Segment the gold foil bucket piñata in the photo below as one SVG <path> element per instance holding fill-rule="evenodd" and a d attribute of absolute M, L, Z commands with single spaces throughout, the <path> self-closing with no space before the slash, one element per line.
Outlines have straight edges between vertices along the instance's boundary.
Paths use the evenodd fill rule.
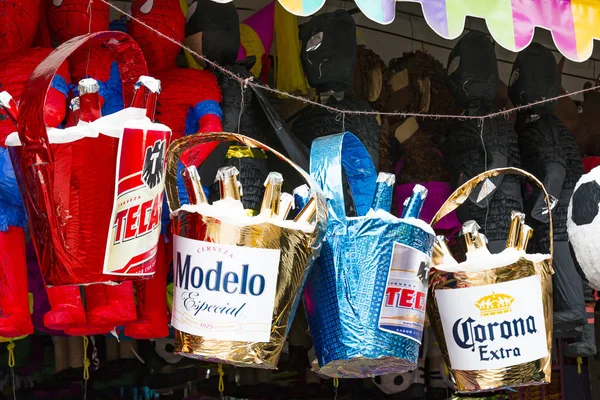
<path fill-rule="evenodd" d="M 488 256 L 479 264 L 477 259 L 454 265 L 444 264 L 434 258 L 434 267 L 431 272 L 427 307 L 428 317 L 448 367 L 450 379 L 458 392 L 477 392 L 497 389 L 550 383 L 551 372 L 552 322 L 553 315 L 552 292 L 552 240 L 549 255 L 531 255 L 516 249 L 506 249 L 501 253 Z M 494 176 L 507 173 L 522 175 L 534 181 L 544 193 L 549 213 L 550 235 L 552 239 L 552 222 L 550 212 L 550 199 L 541 182 L 527 172 L 514 168 L 500 168 L 485 172 L 468 181 L 454 192 L 433 218 L 431 226 L 465 202 L 478 184 Z"/>
<path fill-rule="evenodd" d="M 307 173 L 282 155 L 255 140 L 238 134 L 227 133 L 192 134 L 173 142 L 169 147 L 166 182 L 166 189 L 173 224 L 174 248 L 174 286 L 173 325 L 175 329 L 175 352 L 186 357 L 247 367 L 275 369 L 302 294 L 303 288 L 312 264 L 318 255 L 327 217 L 324 197 Z M 180 157 L 186 150 L 215 142 L 238 142 L 245 146 L 263 149 L 288 163 L 304 178 L 311 189 L 311 195 L 316 201 L 317 209 L 312 231 L 295 228 L 291 221 L 284 225 L 265 221 L 254 224 L 247 218 L 243 222 L 207 215 L 188 206 L 180 206 L 176 175 Z M 268 324 L 251 325 L 254 321 L 244 320 L 235 326 L 225 324 L 217 325 L 227 333 L 223 337 L 215 333 L 200 335 L 189 332 L 198 329 L 206 333 L 217 319 L 204 311 L 213 311 L 236 316 L 242 309 L 245 314 L 268 313 Z M 235 253 L 230 260 L 241 259 L 249 254 L 253 261 L 245 263 L 231 262 L 240 272 L 239 277 L 233 270 L 227 271 L 227 262 L 211 269 L 193 266 L 206 264 L 211 248 L 222 253 L 227 260 L 229 250 Z M 269 287 L 268 265 L 272 265 L 276 272 L 271 274 L 273 291 L 270 297 L 273 308 L 258 306 L 250 301 L 252 296 L 259 292 L 266 293 Z M 247 304 L 226 300 L 205 308 L 203 301 L 210 303 L 219 296 L 224 296 L 224 291 L 250 299 Z M 191 287 L 204 285 L 214 291 L 200 300 L 200 296 L 192 297 Z M 230 340 L 228 335 L 258 338 L 257 333 L 260 328 L 267 337 L 256 340 Z M 177 250 L 183 248 L 178 242 L 194 247 L 187 253 Z M 181 326 L 192 326 L 186 331 L 182 330 Z M 197 259 L 193 252 L 203 253 Z M 277 252 L 278 258 L 272 257 Z"/>

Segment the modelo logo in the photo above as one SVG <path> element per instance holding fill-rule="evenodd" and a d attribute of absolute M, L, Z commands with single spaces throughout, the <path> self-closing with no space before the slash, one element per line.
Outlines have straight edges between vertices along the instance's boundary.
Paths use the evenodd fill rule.
<path fill-rule="evenodd" d="M 257 296 L 263 295 L 266 283 L 264 275 L 256 274 L 250 275 L 250 271 L 249 264 L 242 264 L 240 273 L 230 271 L 222 274 L 223 261 L 217 261 L 215 267 L 207 270 L 206 271 L 199 266 L 191 266 L 191 254 L 186 254 L 183 263 L 181 252 L 177 251 L 177 272 L 176 285 L 180 288 L 184 290 L 205 288 L 206 290 L 218 292 L 222 291 L 228 294 L 235 294 Z"/>
<path fill-rule="evenodd" d="M 535 317 L 530 315 L 524 318 L 509 319 L 499 322 L 484 323 L 470 317 L 466 319 L 457 319 L 452 326 L 452 336 L 456 344 L 463 349 L 478 353 L 480 361 L 501 360 L 520 357 L 522 353 L 522 348 L 503 345 L 499 348 L 493 345 L 515 338 L 538 334 Z M 478 299 L 475 305 L 480 311 L 481 317 L 510 313 L 512 309 L 513 297 L 505 294 L 493 294 Z"/>

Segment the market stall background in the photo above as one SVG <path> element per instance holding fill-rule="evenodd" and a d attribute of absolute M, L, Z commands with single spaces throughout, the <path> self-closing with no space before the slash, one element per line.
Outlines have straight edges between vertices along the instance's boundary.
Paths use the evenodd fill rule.
<path fill-rule="evenodd" d="M 451 50 L 460 38 L 449 40 L 443 39 L 427 24 L 419 4 L 400 2 L 396 4 L 395 19 L 388 25 L 383 25 L 371 20 L 356 8 L 356 2 L 332 0 L 327 2 L 316 14 L 320 14 L 342 8 L 353 11 L 353 17 L 357 24 L 358 44 L 364 44 L 375 51 L 387 62 L 394 58 L 399 57 L 405 52 L 424 50 L 431 54 L 444 65 Z M 281 361 L 280 366 L 282 373 L 256 379 L 259 374 L 249 370 L 239 373 L 232 369 L 227 370 L 228 394 L 237 390 L 240 395 L 249 395 L 241 382 L 246 378 L 248 382 L 257 383 L 274 382 L 279 385 L 284 381 L 286 372 L 294 370 L 298 365 L 294 365 L 298 360 L 293 357 L 293 347 Z M 592 58 L 580 63 L 567 61 L 563 70 L 563 86 L 569 91 L 580 90 L 586 81 L 593 81 L 596 74 L 596 59 Z M 499 63 L 500 77 L 507 83 L 516 54 L 507 50 L 503 46 L 495 45 Z M 240 22 L 270 2 L 266 1 L 235 1 L 240 17 Z M 561 59 L 561 55 L 556 49 L 550 33 L 541 29 L 537 29 L 535 40 L 554 50 L 553 55 L 557 61 Z M 375 387 L 346 381 L 342 385 L 341 393 L 351 397 L 354 391 L 364 393 L 365 387 L 376 392 Z M 487 32 L 485 21 L 470 17 L 466 22 L 465 33 L 475 29 Z M 214 389 L 215 370 L 211 366 L 207 366 L 206 378 L 214 379 L 211 383 Z M 129 12 L 131 3 L 127 2 L 113 2 L 118 6 Z M 170 343 L 162 344 L 156 343 L 157 354 L 163 345 L 167 349 Z M 112 10 L 111 19 L 120 18 L 119 14 Z M 300 17 L 299 23 L 308 21 L 311 17 Z M 394 381 L 388 385 L 401 386 Z M 575 379 L 583 379 L 580 372 Z M 325 386 L 330 390 L 331 386 L 329 381 Z M 232 388 L 236 382 L 240 387 Z M 555 385 L 558 379 L 552 378 Z M 146 359 L 147 352 L 141 356 Z M 166 379 L 170 379 L 168 372 Z M 170 358 L 168 354 L 164 358 Z"/>
<path fill-rule="evenodd" d="M 397 2 L 395 6 L 395 18 L 389 24 L 383 25 L 365 16 L 358 8 L 354 0 L 328 0 L 316 13 L 330 12 L 338 9 L 357 10 L 353 15 L 358 29 L 358 42 L 375 51 L 387 64 L 391 59 L 401 56 L 403 52 L 425 49 L 445 66 L 451 50 L 461 37 L 472 29 L 490 33 L 486 21 L 480 18 L 467 17 L 462 34 L 455 39 L 449 40 L 442 37 L 432 29 L 425 19 L 421 4 L 414 2 Z M 591 57 L 578 62 L 567 60 L 562 73 L 562 83 L 565 91 L 572 92 L 582 89 L 586 81 L 594 81 L 600 74 L 600 48 L 595 40 Z M 513 63 L 517 54 L 496 43 L 496 48 L 500 78 L 508 84 Z M 241 21 L 271 2 L 269 0 L 234 0 Z M 551 33 L 547 30 L 538 27 L 535 31 L 534 41 L 542 44 L 553 51 L 558 62 L 563 56 L 556 46 Z M 131 2 L 114 0 L 114 4 L 127 11 L 131 9 Z M 111 20 L 121 17 L 117 11 L 111 9 Z M 299 24 L 307 21 L 311 17 L 299 17 Z M 577 101 L 583 99 L 582 95 L 574 97 Z"/>

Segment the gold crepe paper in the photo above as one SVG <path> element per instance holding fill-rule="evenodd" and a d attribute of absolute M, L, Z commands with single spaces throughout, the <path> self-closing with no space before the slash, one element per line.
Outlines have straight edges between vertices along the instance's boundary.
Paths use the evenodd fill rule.
<path fill-rule="evenodd" d="M 553 248 L 550 240 L 550 255 L 542 261 L 536 262 L 521 258 L 513 264 L 478 272 L 457 272 L 449 273 L 432 267 L 427 305 L 428 317 L 440 347 L 449 372 L 449 376 L 457 391 L 468 393 L 486 391 L 508 387 L 516 387 L 550 383 L 551 375 L 551 358 L 553 315 L 552 290 L 552 276 L 553 272 L 551 264 Z M 458 370 L 451 368 L 436 298 L 434 294 L 436 290 L 452 290 L 452 287 L 460 288 L 487 285 L 510 281 L 527 277 L 539 274 L 541 281 L 548 356 L 535 361 L 504 368 L 485 370 Z M 549 207 L 550 199 L 542 183 L 532 175 L 522 170 L 514 168 L 498 168 L 484 173 L 470 180 L 455 191 L 439 210 L 431 222 L 432 227 L 439 220 L 465 202 L 468 197 L 478 184 L 491 177 L 507 173 L 522 175 L 532 180 L 542 189 Z M 550 237 L 552 240 L 552 220 L 549 214 Z"/>
<path fill-rule="evenodd" d="M 233 158 L 247 158 L 266 159 L 267 157 L 265 153 L 262 149 L 245 146 L 230 146 L 226 155 L 226 158 L 230 159 Z"/>
<path fill-rule="evenodd" d="M 270 369 L 275 369 L 293 319 L 293 313 L 301 298 L 302 290 L 311 266 L 319 251 L 327 221 L 326 205 L 324 196 L 309 175 L 281 154 L 254 140 L 241 135 L 228 133 L 212 133 L 206 134 L 189 135 L 170 144 L 167 164 L 166 187 L 168 203 L 172 211 L 181 207 L 177 193 L 176 177 L 177 165 L 182 152 L 195 146 L 210 142 L 236 141 L 250 147 L 256 147 L 269 151 L 294 167 L 307 182 L 317 203 L 317 215 L 315 229 L 310 233 L 265 223 L 255 225 L 237 226 L 225 223 L 215 218 L 181 210 L 173 219 L 173 232 L 178 235 L 194 239 L 222 244 L 281 250 L 281 255 L 270 338 L 270 342 L 251 342 L 223 341 L 207 339 L 175 330 L 175 352 L 185 357 L 230 364 L 237 366 Z"/>

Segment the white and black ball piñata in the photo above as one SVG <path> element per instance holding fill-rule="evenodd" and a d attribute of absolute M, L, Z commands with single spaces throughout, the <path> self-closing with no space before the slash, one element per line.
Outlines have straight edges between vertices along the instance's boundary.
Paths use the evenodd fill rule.
<path fill-rule="evenodd" d="M 163 338 L 154 340 L 156 353 L 168 364 L 176 364 L 181 361 L 183 357 L 174 353 L 175 348 L 174 345 L 174 339 L 168 338 Z"/>
<path fill-rule="evenodd" d="M 396 374 L 391 374 L 380 376 L 373 378 L 373 381 L 378 388 L 384 393 L 388 395 L 394 394 L 406 391 L 410 388 L 412 384 L 416 382 L 419 371 L 417 368 L 416 370 L 410 371 L 404 373 Z"/>
<path fill-rule="evenodd" d="M 570 242 L 581 270 L 589 284 L 593 289 L 600 290 L 600 171 L 600 167 L 596 167 L 588 173 L 582 176 L 577 183 L 568 208 L 568 233 Z"/>

